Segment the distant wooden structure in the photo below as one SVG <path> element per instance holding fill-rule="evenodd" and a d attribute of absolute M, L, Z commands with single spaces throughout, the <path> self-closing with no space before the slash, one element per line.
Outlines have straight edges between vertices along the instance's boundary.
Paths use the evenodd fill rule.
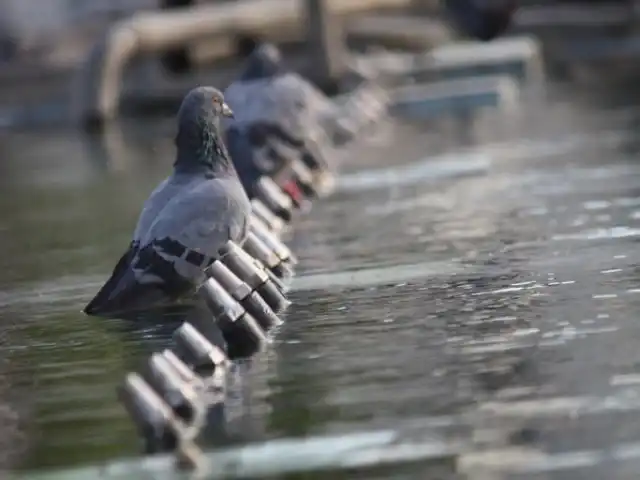
<path fill-rule="evenodd" d="M 310 75 L 321 83 L 318 72 L 325 76 L 340 75 L 342 42 L 336 40 L 335 22 L 327 20 L 380 9 L 405 9 L 411 6 L 411 0 L 324 0 L 320 2 L 313 0 L 284 0 L 243 0 L 231 3 L 198 5 L 186 10 L 144 12 L 115 23 L 93 47 L 85 64 L 81 67 L 73 91 L 73 107 L 77 120 L 84 124 L 100 123 L 115 116 L 121 96 L 123 76 L 127 66 L 134 57 L 147 54 L 159 54 L 206 38 L 217 38 L 220 42 L 218 56 L 234 55 L 235 41 L 241 36 L 277 40 L 281 33 L 295 31 L 294 37 L 308 39 L 315 46 L 309 63 L 318 69 Z M 307 12 L 313 12 L 313 21 L 309 24 Z"/>

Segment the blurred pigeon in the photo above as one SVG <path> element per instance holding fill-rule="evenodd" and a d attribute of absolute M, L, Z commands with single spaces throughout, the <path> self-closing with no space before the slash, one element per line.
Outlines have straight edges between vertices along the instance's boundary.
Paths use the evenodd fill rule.
<path fill-rule="evenodd" d="M 205 279 L 204 270 L 218 257 L 218 249 L 230 239 L 241 245 L 247 234 L 251 207 L 220 134 L 220 116 L 231 117 L 232 112 L 225 102 L 222 93 L 213 87 L 197 87 L 187 94 L 178 112 L 177 152 L 173 174 L 159 185 L 145 203 L 128 250 L 115 267 L 111 277 L 84 310 L 87 315 L 105 316 L 146 308 L 174 299 L 196 289 Z"/>
<path fill-rule="evenodd" d="M 278 156 L 272 152 L 289 148 L 305 157 L 312 157 L 314 162 L 305 161 L 305 163 L 315 163 L 325 168 L 330 166 L 331 149 L 334 145 L 345 143 L 355 136 L 364 114 L 371 115 L 361 103 L 347 102 L 342 105 L 337 104 L 300 75 L 285 68 L 279 50 L 273 44 L 262 44 L 252 52 L 242 73 L 225 91 L 225 98 L 235 113 L 234 119 L 226 121 L 227 134 L 248 140 L 254 147 L 258 146 L 263 155 L 270 159 L 257 159 L 255 153 L 249 163 L 231 153 L 237 168 L 243 171 L 247 163 L 253 164 L 263 162 L 272 167 Z"/>
<path fill-rule="evenodd" d="M 326 162 L 321 151 L 310 152 L 311 141 L 309 128 L 304 128 L 303 103 L 299 98 L 301 91 L 292 91 L 290 95 L 286 95 L 281 82 L 292 74 L 284 68 L 280 53 L 276 47 L 270 44 L 263 44 L 255 49 L 249 57 L 244 69 L 236 80 L 225 90 L 225 96 L 229 104 L 237 113 L 234 118 L 225 122 L 227 144 L 240 178 L 251 197 L 253 193 L 253 186 L 262 175 L 273 175 L 281 171 L 293 162 L 309 157 L 313 158 L 313 163 L 324 166 Z"/>
<path fill-rule="evenodd" d="M 503 34 L 509 26 L 514 12 L 517 6 L 517 0 L 443 0 L 443 6 L 445 11 L 452 21 L 464 34 L 483 41 L 489 41 Z"/>
<path fill-rule="evenodd" d="M 279 50 L 273 44 L 262 44 L 255 49 L 249 57 L 243 70 L 236 81 L 229 85 L 225 92 L 225 96 L 230 106 L 236 113 L 233 119 L 225 122 L 227 127 L 243 127 L 256 123 L 264 123 L 279 127 L 282 135 L 281 140 L 296 142 L 302 142 L 311 129 L 318 127 L 317 121 L 321 115 L 338 117 L 337 112 L 333 112 L 333 103 L 321 92 L 299 75 L 287 69 L 284 64 Z"/>

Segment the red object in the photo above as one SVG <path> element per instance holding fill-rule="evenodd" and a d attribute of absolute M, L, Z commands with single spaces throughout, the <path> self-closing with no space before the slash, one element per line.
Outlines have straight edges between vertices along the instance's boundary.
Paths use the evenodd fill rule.
<path fill-rule="evenodd" d="M 296 183 L 295 180 L 291 179 L 286 182 L 281 186 L 282 190 L 290 196 L 296 203 L 301 204 L 304 200 L 304 196 L 302 192 Z"/>

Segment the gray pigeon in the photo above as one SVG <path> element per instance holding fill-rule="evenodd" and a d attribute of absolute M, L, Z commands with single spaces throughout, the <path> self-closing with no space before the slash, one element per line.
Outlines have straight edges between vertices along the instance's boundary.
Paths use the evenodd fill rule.
<path fill-rule="evenodd" d="M 244 69 L 236 81 L 229 85 L 225 92 L 225 98 L 236 114 L 233 119 L 225 120 L 226 135 L 243 136 L 255 146 L 257 137 L 260 150 L 263 146 L 266 137 L 271 142 L 301 151 L 313 144 L 329 145 L 332 136 L 343 130 L 342 113 L 331 100 L 301 76 L 285 68 L 279 51 L 273 44 L 262 44 L 250 55 Z M 313 154 L 320 157 L 323 153 L 316 147 Z M 242 169 L 234 157 L 237 168 Z"/>
<path fill-rule="evenodd" d="M 178 112 L 177 152 L 173 174 L 159 185 L 145 203 L 137 224 L 130 247 L 117 264 L 110 278 L 83 311 L 88 315 L 109 316 L 152 307 L 194 291 L 206 279 L 204 271 L 218 256 L 218 249 L 229 240 L 242 244 L 247 234 L 251 207 L 220 134 L 220 118 L 233 116 L 220 91 L 212 87 L 197 87 L 187 94 Z"/>
<path fill-rule="evenodd" d="M 300 75 L 285 68 L 279 51 L 273 44 L 262 44 L 251 54 L 241 75 L 225 90 L 225 98 L 235 113 L 234 118 L 225 120 L 226 134 L 232 145 L 230 151 L 244 184 L 258 176 L 255 165 L 261 161 L 265 155 L 274 157 L 273 152 L 289 148 L 297 150 L 309 166 L 317 165 L 321 168 L 331 167 L 332 147 L 341 145 L 353 139 L 363 125 L 370 123 L 372 117 L 380 117 L 388 99 L 386 93 L 374 87 L 359 90 L 353 101 L 337 104 Z M 246 142 L 254 146 L 253 150 L 247 147 Z M 236 149 L 241 153 L 235 154 Z"/>

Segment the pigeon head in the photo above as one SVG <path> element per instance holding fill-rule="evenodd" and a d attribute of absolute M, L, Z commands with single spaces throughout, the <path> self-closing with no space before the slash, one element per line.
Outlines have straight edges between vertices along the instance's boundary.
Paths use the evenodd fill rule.
<path fill-rule="evenodd" d="M 279 50 L 275 45 L 269 43 L 265 43 L 256 47 L 249 56 L 244 69 L 239 80 L 246 81 L 271 78 L 285 72 L 281 54 Z"/>
<path fill-rule="evenodd" d="M 221 134 L 220 122 L 222 117 L 233 117 L 232 111 L 225 102 L 223 94 L 217 88 L 204 86 L 193 89 L 185 97 L 179 109 L 177 120 L 178 124 L 176 140 L 177 156 L 174 166 L 177 170 L 200 170 L 205 169 L 223 172 L 232 168 L 230 159 Z"/>

